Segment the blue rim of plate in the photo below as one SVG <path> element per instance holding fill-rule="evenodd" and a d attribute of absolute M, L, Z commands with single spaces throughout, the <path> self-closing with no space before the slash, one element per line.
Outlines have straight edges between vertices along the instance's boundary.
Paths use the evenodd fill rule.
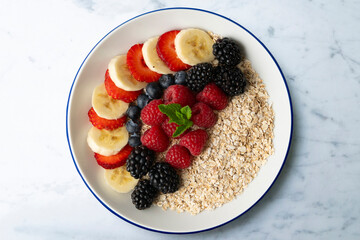
<path fill-rule="evenodd" d="M 175 7 L 171 8 L 164 8 L 151 11 L 138 15 L 122 23 L 113 29 L 109 32 L 102 38 L 96 44 L 90 51 L 85 58 L 81 64 L 76 74 L 72 84 L 70 90 L 67 103 L 66 112 L 66 134 L 70 152 L 72 158 L 75 165 L 76 169 L 86 186 L 98 201 L 107 209 L 115 215 L 127 222 L 143 229 L 155 232 L 169 234 L 190 234 L 203 232 L 212 230 L 218 228 L 227 224 L 235 220 L 246 213 L 256 205 L 269 191 L 279 176 L 283 168 L 289 153 L 290 148 L 292 140 L 293 128 L 293 110 L 292 103 L 288 86 L 282 70 L 270 51 L 267 48 L 256 36 L 244 27 L 238 23 L 224 16 L 207 10 L 195 8 L 181 7 Z M 69 107 L 70 99 L 73 87 L 78 74 L 82 67 L 84 63 L 95 48 L 112 32 L 126 23 L 144 15 L 156 12 L 170 10 L 175 10 L 180 9 L 197 11 L 204 12 L 218 16 L 223 18 L 235 24 L 247 32 L 258 41 L 269 54 L 276 65 L 283 79 L 287 92 L 290 106 L 291 120 L 291 126 L 290 133 L 289 142 L 285 157 L 282 165 L 277 175 L 274 180 L 269 187 L 261 197 L 251 206 L 247 210 L 240 214 L 236 217 L 228 221 L 213 227 L 208 228 L 201 230 L 189 232 L 172 232 L 162 231 L 146 227 L 133 222 L 125 218 L 114 211 L 107 206 L 91 189 L 80 172 L 73 155 L 69 138 L 68 119 Z"/>

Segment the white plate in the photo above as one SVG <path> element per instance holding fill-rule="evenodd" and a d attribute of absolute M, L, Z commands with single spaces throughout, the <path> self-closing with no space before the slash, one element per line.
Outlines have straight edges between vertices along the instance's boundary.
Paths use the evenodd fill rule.
<path fill-rule="evenodd" d="M 172 8 L 153 11 L 140 15 L 125 22 L 117 27 L 100 40 L 90 52 L 81 65 L 76 75 L 70 90 L 67 108 L 66 128 L 70 151 L 77 170 L 88 188 L 104 207 L 122 219 L 139 227 L 154 231 L 170 233 L 190 233 L 208 230 L 218 227 L 235 219 L 244 213 L 257 203 L 269 189 L 276 179 L 285 161 L 290 146 L 292 130 L 292 113 L 291 102 L 285 79 L 275 59 L 264 45 L 249 31 L 237 23 L 223 16 L 210 12 L 198 9 L 182 8 Z M 213 211 L 205 211 L 195 216 L 186 213 L 180 214 L 170 210 L 164 211 L 158 207 L 154 206 L 147 210 L 143 211 L 136 210 L 130 201 L 130 194 L 118 194 L 111 190 L 105 183 L 102 170 L 93 159 L 93 154 L 88 147 L 86 141 L 87 132 L 90 126 L 86 112 L 91 108 L 91 95 L 94 88 L 104 80 L 104 75 L 109 61 L 113 56 L 126 53 L 133 44 L 143 42 L 149 38 L 174 29 L 182 29 L 188 27 L 196 27 L 211 31 L 218 34 L 236 39 L 244 46 L 247 58 L 251 61 L 254 68 L 265 82 L 275 114 L 274 143 L 275 153 L 261 169 L 258 175 L 240 195 L 233 201 Z"/>

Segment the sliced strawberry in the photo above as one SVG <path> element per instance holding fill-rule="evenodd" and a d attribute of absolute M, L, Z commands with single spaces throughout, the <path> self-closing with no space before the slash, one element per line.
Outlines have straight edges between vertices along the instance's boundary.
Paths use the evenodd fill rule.
<path fill-rule="evenodd" d="M 107 69 L 105 76 L 105 80 L 104 82 L 106 90 L 109 95 L 110 96 L 115 99 L 124 101 L 125 102 L 130 103 L 137 99 L 137 98 L 142 92 L 141 90 L 137 91 L 126 91 L 122 89 L 117 87 L 113 81 L 111 79 L 109 73 L 109 72 Z"/>
<path fill-rule="evenodd" d="M 161 74 L 154 72 L 148 68 L 144 60 L 142 53 L 142 48 L 143 44 L 136 44 L 131 47 L 127 53 L 127 64 L 130 71 L 134 78 L 139 81 L 144 82 L 152 82 L 156 81 L 160 78 Z"/>
<path fill-rule="evenodd" d="M 124 116 L 120 118 L 112 120 L 102 118 L 98 116 L 93 108 L 91 108 L 88 112 L 89 121 L 91 122 L 93 126 L 99 129 L 102 129 L 113 130 L 120 127 L 124 126 L 124 125 L 126 122 L 126 116 Z"/>
<path fill-rule="evenodd" d="M 180 31 L 178 30 L 172 30 L 161 35 L 158 40 L 156 48 L 158 55 L 166 64 L 169 68 L 171 70 L 176 72 L 177 71 L 185 70 L 190 68 L 191 66 L 184 63 L 179 59 L 176 53 L 174 41 L 176 36 Z"/>
<path fill-rule="evenodd" d="M 127 145 L 120 151 L 120 152 L 114 155 L 108 156 L 101 155 L 97 153 L 94 153 L 94 156 L 96 160 L 99 165 L 106 169 L 111 169 L 119 167 L 125 164 L 127 159 L 131 152 L 133 148 L 131 146 Z"/>

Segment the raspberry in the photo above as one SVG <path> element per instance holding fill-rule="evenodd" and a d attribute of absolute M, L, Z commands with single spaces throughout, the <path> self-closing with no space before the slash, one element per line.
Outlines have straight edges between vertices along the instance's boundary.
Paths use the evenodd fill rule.
<path fill-rule="evenodd" d="M 217 116 L 216 115 L 210 107 L 204 103 L 200 102 L 199 102 L 192 107 L 192 115 L 191 119 L 195 125 L 200 126 L 198 127 L 209 128 L 213 126 L 214 126 L 217 120 Z"/>
<path fill-rule="evenodd" d="M 142 109 L 141 114 L 141 118 L 144 123 L 151 126 L 159 125 L 165 120 L 166 116 L 166 115 L 159 111 L 158 105 L 163 104 L 163 101 L 160 99 L 157 100 L 154 100 L 152 101 Z"/>
<path fill-rule="evenodd" d="M 168 151 L 166 155 L 166 159 L 165 161 L 169 163 L 172 167 L 180 169 L 184 169 L 190 166 L 191 162 L 191 155 L 189 151 L 186 147 L 179 145 L 173 145 Z"/>
<path fill-rule="evenodd" d="M 190 89 L 185 86 L 181 85 L 173 85 L 171 86 L 165 90 L 164 95 L 164 100 L 165 104 L 177 103 L 181 105 L 183 107 L 188 105 L 190 107 L 194 105 L 196 101 L 193 93 Z"/>
<path fill-rule="evenodd" d="M 164 131 L 170 139 L 172 137 L 176 129 L 179 125 L 173 122 L 171 123 L 169 123 L 169 119 L 168 118 L 161 124 L 163 125 L 161 125 Z M 174 138 L 177 139 L 178 139 L 185 135 L 189 130 L 187 130 L 179 136 L 177 137 Z"/>
<path fill-rule="evenodd" d="M 206 131 L 201 129 L 196 130 L 192 131 L 191 131 L 181 138 L 179 144 L 187 148 L 193 156 L 199 156 L 202 151 L 208 138 L 208 135 Z"/>
<path fill-rule="evenodd" d="M 197 101 L 205 103 L 215 110 L 221 110 L 227 107 L 228 101 L 228 99 L 225 93 L 218 87 L 217 87 L 215 83 L 211 83 L 206 86 L 205 87 L 201 92 L 197 94 L 196 99 Z"/>
<path fill-rule="evenodd" d="M 149 129 L 142 135 L 141 140 L 142 144 L 148 148 L 156 152 L 161 152 L 165 151 L 168 147 L 169 145 L 169 141 L 168 137 L 165 133 L 160 126 L 154 126 Z"/>

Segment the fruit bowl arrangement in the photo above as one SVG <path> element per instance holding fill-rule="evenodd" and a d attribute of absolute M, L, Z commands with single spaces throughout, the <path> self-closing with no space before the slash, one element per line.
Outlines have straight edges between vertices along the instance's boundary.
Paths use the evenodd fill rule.
<path fill-rule="evenodd" d="M 203 150 L 213 127 L 218 120 L 216 112 L 226 108 L 230 97 L 237 96 L 244 92 L 247 81 L 238 65 L 243 58 L 239 45 L 232 39 L 218 37 L 214 38 L 204 30 L 193 28 L 187 28 L 180 30 L 172 30 L 151 38 L 140 44 L 135 44 L 124 54 L 113 57 L 110 61 L 104 77 L 104 82 L 95 88 L 92 95 L 92 106 L 88 113 L 89 120 L 93 126 L 88 133 L 87 142 L 98 164 L 105 169 L 104 173 L 107 184 L 114 190 L 120 193 L 127 193 L 132 191 L 131 196 L 132 202 L 138 210 L 142 210 L 150 207 L 158 195 L 176 192 L 181 186 L 181 177 L 178 170 L 190 167 L 192 160 L 192 156 L 199 156 Z M 156 154 L 166 152 L 166 158 L 162 159 Z M 142 125 L 147 125 L 149 129 L 141 133 Z M 179 139 L 178 144 L 170 146 L 173 139 Z M 193 125 L 198 129 L 190 130 Z"/>
<path fill-rule="evenodd" d="M 104 206 L 121 218 L 138 226 L 155 231 L 184 233 L 207 230 L 221 225 L 236 218 L 255 204 L 274 182 L 285 160 L 291 135 L 291 112 L 290 101 L 285 81 L 273 57 L 256 38 L 239 25 L 221 16 L 201 10 L 181 8 L 156 11 L 137 17 L 119 26 L 101 40 L 84 61 L 74 81 L 69 98 L 67 116 L 67 130 L 70 149 L 77 169 L 89 189 Z M 228 146 L 220 148 L 216 147 L 217 140 L 211 135 L 219 135 L 219 127 L 238 115 L 252 118 L 261 116 L 264 139 L 269 149 L 260 165 L 257 161 L 250 162 L 256 171 L 246 183 L 237 192 L 225 195 L 228 200 L 213 201 L 211 206 L 205 201 L 201 209 L 189 208 L 194 202 L 204 198 L 203 194 L 186 193 L 186 188 L 193 190 L 194 186 L 188 184 L 189 172 L 201 168 L 215 169 L 210 160 L 222 161 L 229 169 L 234 167 L 224 160 L 230 157 L 236 166 L 243 160 L 244 166 L 248 164 L 244 158 L 258 152 L 250 147 L 239 146 L 240 162 L 230 150 L 224 159 L 216 153 L 209 154 L 212 150 L 223 153 Z M 234 105 L 243 103 L 254 94 L 259 98 L 253 101 L 262 103 L 265 111 L 274 112 L 281 127 L 274 126 L 273 115 L 268 118 L 263 117 L 262 109 L 247 113 L 247 109 L 236 112 Z M 227 144 L 232 150 L 236 147 L 238 137 L 232 135 Z M 230 179 L 242 174 L 238 172 L 231 170 Z M 164 211 L 153 204 L 178 211 Z M 184 210 L 197 215 L 177 214 Z M 204 158 L 209 158 L 209 167 L 206 162 L 199 167 Z M 213 211 L 201 212 L 205 209 L 213 209 L 217 206 L 222 206 Z M 268 104 L 268 92 L 273 105 Z M 159 21 L 171 16 L 170 21 Z"/>

